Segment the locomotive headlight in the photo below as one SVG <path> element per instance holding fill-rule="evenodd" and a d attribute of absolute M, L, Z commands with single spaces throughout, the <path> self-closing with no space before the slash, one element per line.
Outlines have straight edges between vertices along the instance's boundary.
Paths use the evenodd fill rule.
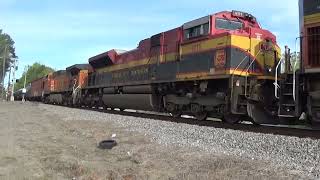
<path fill-rule="evenodd" d="M 273 72 L 273 68 L 269 66 L 265 66 L 265 69 L 267 73 L 272 73 Z"/>

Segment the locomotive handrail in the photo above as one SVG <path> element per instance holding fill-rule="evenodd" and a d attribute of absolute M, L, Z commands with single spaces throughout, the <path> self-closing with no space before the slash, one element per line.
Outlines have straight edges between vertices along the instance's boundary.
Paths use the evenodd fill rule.
<path fill-rule="evenodd" d="M 75 80 L 75 82 L 73 86 L 73 90 L 72 94 L 75 95 L 76 94 L 78 89 L 80 88 L 80 83 L 76 88 L 77 80 Z"/>
<path fill-rule="evenodd" d="M 73 89 L 73 93 L 75 94 L 75 93 L 80 87 L 80 85 L 77 86 L 77 87 Z"/>
<path fill-rule="evenodd" d="M 278 70 L 280 66 L 283 61 L 283 59 L 281 59 L 278 63 L 275 70 L 275 80 L 274 84 L 275 88 L 275 96 L 277 99 L 281 98 L 278 96 L 278 90 L 280 87 L 280 85 L 278 83 Z"/>
<path fill-rule="evenodd" d="M 74 91 L 79 87 L 75 88 L 77 83 L 77 79 L 74 79 L 73 90 Z"/>
<path fill-rule="evenodd" d="M 256 57 L 261 53 L 261 49 L 260 49 L 249 65 L 246 70 L 245 88 L 245 95 L 247 98 L 247 90 L 248 76 L 247 74 L 250 68 L 256 60 Z M 233 71 L 231 80 L 232 82 L 231 95 L 231 99 L 233 95 L 233 88 L 234 84 L 233 82 L 234 78 L 234 74 L 235 72 L 241 65 L 246 59 L 249 56 L 246 56 L 238 65 L 234 71 Z M 242 72 L 240 73 L 240 77 L 244 71 L 243 69 Z"/>
<path fill-rule="evenodd" d="M 231 89 L 231 100 L 233 96 L 233 90 L 234 84 L 233 80 L 234 82 L 234 75 L 236 74 L 233 74 L 237 71 L 235 70 L 238 70 L 241 65 L 248 57 L 248 55 L 244 57 L 242 61 L 238 64 L 236 68 L 233 70 L 231 80 L 232 84 Z"/>
<path fill-rule="evenodd" d="M 296 58 L 294 65 L 292 69 L 293 69 L 293 85 L 292 89 L 293 93 L 293 99 L 295 103 L 296 100 L 296 87 L 295 89 L 296 85 L 296 70 L 297 60 Z M 297 40 L 303 38 L 301 37 L 297 37 L 295 41 L 295 54 L 297 58 Z M 299 59 L 300 63 L 301 61 L 301 56 Z"/>
<path fill-rule="evenodd" d="M 232 75 L 234 75 L 235 71 L 238 69 L 248 56 L 246 56 L 237 66 L 235 70 L 234 68 Z"/>
<path fill-rule="evenodd" d="M 293 98 L 295 102 L 296 100 L 296 95 L 295 97 L 296 91 L 296 87 L 295 89 L 296 85 L 296 68 L 295 70 L 297 63 L 297 61 L 296 61 L 293 68 L 294 69 L 293 72 Z"/>
<path fill-rule="evenodd" d="M 77 96 L 79 91 L 77 90 L 79 90 L 81 85 L 79 84 L 76 88 L 76 82 L 77 84 L 76 80 L 73 87 L 72 98 L 72 99 L 74 105 L 76 101 L 76 96 Z"/>
<path fill-rule="evenodd" d="M 261 48 L 253 59 L 249 66 L 248 67 L 246 71 L 245 87 L 245 95 L 247 98 L 247 90 L 248 76 L 248 72 L 251 67 L 256 60 L 256 59 L 258 56 L 258 54 L 259 56 L 261 52 Z M 240 75 L 242 75 L 243 71 L 242 71 Z"/>

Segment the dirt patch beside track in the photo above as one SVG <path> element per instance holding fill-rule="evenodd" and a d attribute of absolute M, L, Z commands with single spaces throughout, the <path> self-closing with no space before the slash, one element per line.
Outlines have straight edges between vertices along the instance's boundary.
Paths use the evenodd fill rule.
<path fill-rule="evenodd" d="M 118 127 L 114 124 L 99 121 L 73 120 L 66 120 L 66 118 L 45 112 L 36 104 L 28 103 L 0 103 L 0 179 L 94 179 L 123 179 L 127 180 L 136 179 L 254 179 L 286 179 L 299 178 L 295 172 L 288 172 L 282 169 L 276 169 L 266 162 L 244 159 L 237 157 L 204 153 L 193 148 L 186 148 L 160 145 L 155 143 L 146 135 L 127 131 L 126 129 Z M 101 150 L 96 147 L 101 140 L 109 139 L 115 133 L 118 145 L 111 150 Z"/>

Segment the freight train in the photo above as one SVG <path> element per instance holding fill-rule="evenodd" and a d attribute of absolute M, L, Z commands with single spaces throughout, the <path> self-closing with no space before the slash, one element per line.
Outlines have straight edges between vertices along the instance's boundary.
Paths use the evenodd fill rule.
<path fill-rule="evenodd" d="M 274 124 L 295 122 L 303 112 L 307 113 L 315 123 L 319 117 L 319 89 L 319 77 L 315 76 L 315 63 L 319 63 L 319 51 L 316 50 L 319 39 L 301 38 L 302 49 L 309 52 L 301 59 L 308 64 L 297 70 L 280 74 L 279 66 L 284 61 L 289 65 L 290 57 L 286 49 L 286 60 L 281 59 L 281 51 L 277 43 L 275 35 L 261 27 L 255 17 L 248 13 L 237 11 L 224 11 L 188 22 L 179 27 L 152 36 L 139 42 L 138 48 L 128 51 L 113 49 L 89 59 L 89 64 L 75 65 L 32 82 L 27 98 L 53 104 L 62 104 L 77 107 L 81 106 L 111 108 L 143 110 L 170 113 L 174 118 L 183 115 L 191 115 L 200 120 L 204 120 L 208 117 L 219 118 L 228 123 L 237 123 L 242 120 L 249 120 L 257 124 Z M 309 11 L 310 3 L 320 2 L 317 0 L 300 1 L 303 16 L 302 33 L 306 31 L 310 33 L 304 37 L 314 37 L 309 34 L 314 32 L 314 23 L 318 23 L 319 16 L 311 15 L 314 11 Z M 303 102 L 308 104 L 307 112 L 301 104 Z M 317 82 L 315 86 L 312 82 Z"/>
<path fill-rule="evenodd" d="M 271 107 L 276 98 L 262 98 L 266 97 L 273 97 L 273 81 L 275 73 L 275 68 L 281 56 L 280 49 L 277 45 L 275 36 L 267 30 L 261 28 L 256 18 L 250 14 L 237 11 L 224 11 L 188 22 L 179 27 L 152 36 L 139 42 L 138 47 L 130 51 L 118 50 L 114 49 L 90 58 L 89 65 L 75 65 L 64 70 L 53 73 L 32 82 L 28 98 L 34 100 L 40 100 L 44 102 L 77 106 L 90 106 L 112 108 L 144 110 L 171 113 L 175 118 L 185 114 L 192 115 L 201 120 L 211 117 L 220 118 L 229 123 L 239 122 L 243 118 L 251 118 L 257 123 L 262 123 L 261 114 L 266 114 L 264 107 Z M 249 98 L 251 103 L 247 104 Z M 270 112 L 276 110 L 271 108 Z"/>

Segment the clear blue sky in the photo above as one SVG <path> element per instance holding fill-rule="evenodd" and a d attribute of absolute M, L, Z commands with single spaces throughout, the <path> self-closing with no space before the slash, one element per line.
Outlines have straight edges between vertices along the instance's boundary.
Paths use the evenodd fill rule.
<path fill-rule="evenodd" d="M 179 26 L 188 21 L 213 13 L 225 10 L 239 10 L 248 12 L 256 16 L 262 27 L 269 30 L 277 35 L 279 44 L 281 47 L 288 43 L 294 50 L 294 41 L 298 34 L 299 27 L 298 18 L 298 4 L 297 0 L 270 0 L 266 1 L 258 0 L 227 0 L 223 1 L 219 0 L 163 0 L 159 1 L 141 0 L 134 1 L 86 0 L 0 0 L 0 28 L 11 35 L 15 41 L 16 51 L 19 58 L 19 68 L 18 77 L 21 75 L 25 65 L 37 62 L 43 63 L 56 69 L 63 69 L 67 66 L 78 63 L 86 63 L 88 58 L 97 54 L 114 48 L 121 49 L 128 49 L 135 48 L 139 40 L 143 39 L 162 31 Z"/>

